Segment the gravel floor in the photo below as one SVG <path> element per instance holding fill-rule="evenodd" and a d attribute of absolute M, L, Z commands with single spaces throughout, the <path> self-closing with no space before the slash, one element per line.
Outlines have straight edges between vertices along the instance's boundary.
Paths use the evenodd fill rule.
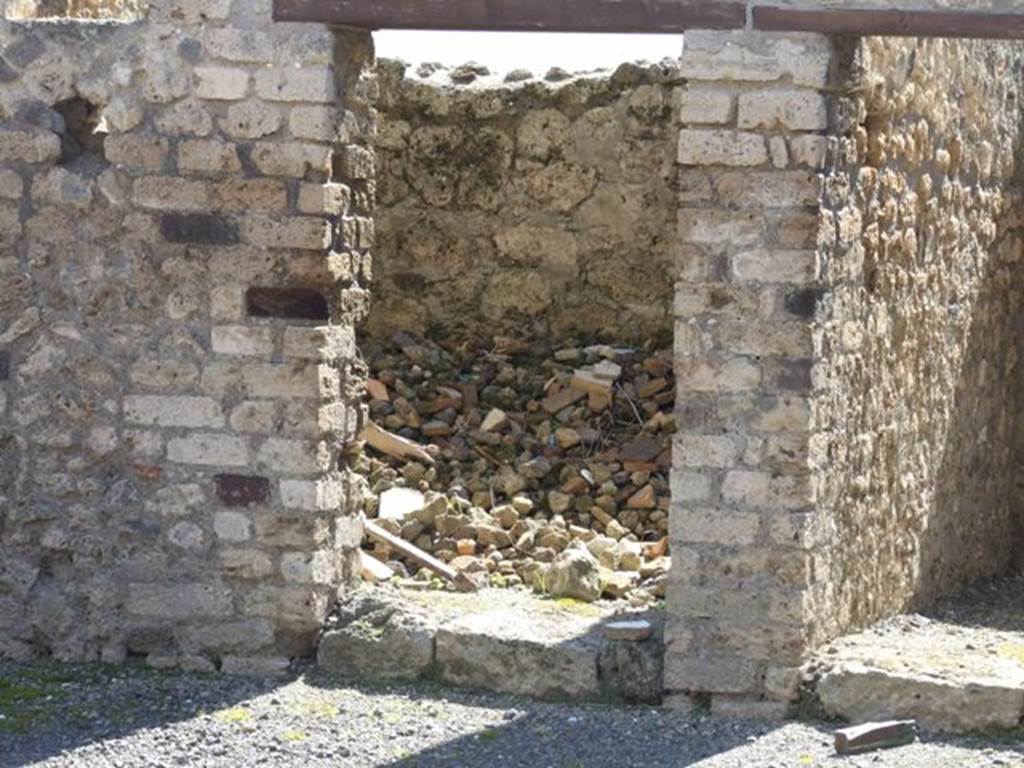
<path fill-rule="evenodd" d="M 256 680 L 135 669 L 0 663 L 0 765 L 5 766 L 285 766 L 395 766 L 582 768 L 649 766 L 815 766 L 929 768 L 937 766 L 1024 766 L 1024 734 L 948 739 L 928 735 L 921 743 L 881 753 L 844 758 L 831 755 L 831 725 L 757 723 L 693 717 L 652 709 L 538 703 L 509 697 L 453 691 L 427 685 L 371 687 L 325 677 L 314 671 L 284 681 Z"/>

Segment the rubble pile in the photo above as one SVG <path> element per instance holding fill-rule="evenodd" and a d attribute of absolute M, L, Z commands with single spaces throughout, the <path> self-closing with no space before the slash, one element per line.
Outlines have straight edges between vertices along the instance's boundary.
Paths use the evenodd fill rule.
<path fill-rule="evenodd" d="M 600 345 L 551 349 L 510 339 L 435 342 L 399 332 L 386 344 L 363 348 L 371 371 L 367 387 L 371 425 L 363 435 L 369 448 L 357 458 L 357 468 L 369 484 L 364 512 L 380 526 L 479 582 L 497 586 L 525 585 L 555 596 L 581 599 L 626 598 L 640 604 L 662 596 L 668 564 L 667 540 L 674 392 L 670 350 L 637 350 Z M 408 559 L 400 562 L 389 546 L 376 542 L 369 553 L 401 574 L 427 579 L 430 575 Z"/>

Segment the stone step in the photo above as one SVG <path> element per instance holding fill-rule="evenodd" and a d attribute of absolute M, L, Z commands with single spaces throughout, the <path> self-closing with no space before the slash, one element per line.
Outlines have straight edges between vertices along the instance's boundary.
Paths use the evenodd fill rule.
<path fill-rule="evenodd" d="M 507 590 L 487 590 L 475 595 L 420 595 L 387 588 L 363 589 L 346 597 L 340 605 L 335 625 L 324 633 L 318 651 L 318 663 L 325 670 L 346 675 L 382 679 L 409 679 L 433 677 L 452 685 L 548 699 L 601 700 L 658 703 L 662 694 L 662 643 L 660 618 L 650 612 L 627 617 L 649 621 L 652 631 L 645 639 L 611 639 L 608 626 L 624 617 L 587 606 L 581 614 L 554 602 Z"/>
<path fill-rule="evenodd" d="M 1024 637 L 1020 633 L 1000 632 L 911 617 L 897 617 L 866 632 L 841 639 L 818 654 L 813 689 L 826 713 L 854 723 L 883 720 L 915 719 L 924 730 L 955 732 L 984 731 L 1019 727 L 1024 719 Z"/>

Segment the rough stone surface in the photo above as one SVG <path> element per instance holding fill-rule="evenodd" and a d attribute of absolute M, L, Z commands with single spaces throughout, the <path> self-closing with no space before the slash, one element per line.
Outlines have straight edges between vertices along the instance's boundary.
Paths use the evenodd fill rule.
<path fill-rule="evenodd" d="M 544 82 L 458 87 L 405 74 L 401 64 L 382 64 L 381 124 L 377 139 L 380 197 L 376 226 L 378 235 L 377 290 L 367 329 L 377 337 L 395 330 L 477 332 L 483 327 L 499 332 L 562 334 L 579 332 L 627 341 L 669 333 L 675 216 L 674 167 L 676 136 L 672 103 L 679 80 L 672 66 L 623 66 L 617 72 L 583 76 L 555 85 Z"/>
<path fill-rule="evenodd" d="M 422 609 L 401 600 L 390 592 L 363 589 L 346 596 L 319 642 L 317 660 L 319 667 L 331 672 L 384 679 L 413 679 L 433 671 L 435 623 Z"/>
<path fill-rule="evenodd" d="M 350 333 L 363 305 L 341 295 L 363 293 L 369 271 L 369 239 L 358 234 L 372 208 L 372 165 L 359 168 L 359 177 L 326 174 L 332 152 L 352 153 L 372 132 L 368 35 L 273 25 L 268 4 L 247 0 L 154 0 L 133 24 L 0 22 L 0 47 L 5 59 L 0 98 L 0 654 L 86 660 L 148 656 L 152 665 L 261 674 L 280 671 L 292 656 L 309 654 L 334 592 L 353 577 L 356 552 L 347 516 L 358 504 L 342 454 L 361 422 L 359 368 L 352 345 L 295 345 L 296 333 L 311 333 L 310 321 L 248 316 L 242 299 L 248 287 L 314 288 L 331 297 L 319 323 Z M 256 150 L 240 139 L 258 138 L 283 159 L 301 158 L 307 187 L 323 186 L 338 204 L 313 211 L 298 206 L 298 183 L 263 177 Z M 320 103 L 329 84 L 333 119 L 348 126 L 345 135 L 309 138 L 281 128 L 293 114 Z M 135 3 L 39 3 L 54 17 L 115 17 Z M 258 92 L 275 64 L 287 69 L 269 105 Z M 263 467 L 258 460 L 297 443 L 306 453 Z M 342 275 L 331 273 L 332 251 L 342 251 L 350 269 Z M 294 483 L 315 491 L 297 500 Z M 288 510 L 309 500 L 301 518 Z M 335 88 L 348 96 L 334 104 Z"/>
<path fill-rule="evenodd" d="M 852 51 L 847 96 L 842 101 L 836 164 L 824 180 L 827 197 L 819 243 L 827 294 L 820 303 L 814 346 L 824 358 L 815 371 L 816 392 L 812 408 L 815 523 L 795 535 L 817 550 L 810 634 L 818 642 L 908 607 L 918 608 L 965 583 L 1005 572 L 1019 556 L 1021 509 L 1016 483 L 1021 461 L 1021 292 L 1017 289 L 1022 243 L 1019 221 L 1020 189 L 1015 179 L 1024 126 L 1020 111 L 1007 105 L 1020 84 L 1021 56 L 1018 46 L 983 42 L 866 40 Z M 963 109 L 978 117 L 962 127 L 949 118 Z M 882 81 L 883 76 L 903 66 L 906 75 Z M 870 92 L 859 90 L 864 82 L 885 82 Z"/>

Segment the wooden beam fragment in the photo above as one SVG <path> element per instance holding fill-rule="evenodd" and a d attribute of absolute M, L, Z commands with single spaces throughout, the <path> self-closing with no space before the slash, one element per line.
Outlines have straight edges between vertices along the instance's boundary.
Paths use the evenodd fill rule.
<path fill-rule="evenodd" d="M 923 10 L 898 10 L 882 8 L 822 8 L 818 9 L 779 7 L 765 5 L 752 8 L 752 27 L 758 31 L 814 32 L 833 35 L 1017 39 L 1024 38 L 1024 9 L 1012 13 L 947 9 Z"/>
<path fill-rule="evenodd" d="M 834 743 L 837 754 L 849 754 L 899 746 L 911 743 L 916 739 L 916 720 L 899 720 L 863 724 L 837 730 L 834 735 Z"/>
<path fill-rule="evenodd" d="M 425 30 L 595 32 L 679 33 L 689 29 L 735 29 L 744 27 L 746 19 L 746 4 L 737 0 L 554 0 L 273 0 L 273 16 L 275 20 L 317 22 L 373 29 L 418 29 Z"/>
<path fill-rule="evenodd" d="M 394 535 L 369 520 L 363 520 L 364 530 L 368 536 L 387 545 L 404 556 L 416 562 L 445 579 L 460 592 L 477 592 L 477 586 L 468 576 L 453 569 L 422 550 L 401 538 Z"/>
<path fill-rule="evenodd" d="M 435 465 L 435 460 L 431 454 L 414 442 L 398 435 L 389 432 L 370 421 L 358 437 L 380 452 L 401 460 L 414 460 L 425 463 L 431 466 Z"/>

